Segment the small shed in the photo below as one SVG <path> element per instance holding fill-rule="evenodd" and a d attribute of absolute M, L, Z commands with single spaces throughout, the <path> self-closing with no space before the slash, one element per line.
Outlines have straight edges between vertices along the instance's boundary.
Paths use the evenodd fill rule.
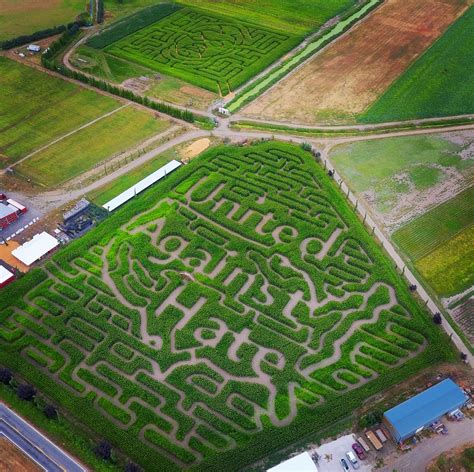
<path fill-rule="evenodd" d="M 15 277 L 14 269 L 3 261 L 1 259 L 0 262 L 0 288 L 4 287 L 15 280 L 16 276 Z"/>
<path fill-rule="evenodd" d="M 39 45 L 31 44 L 27 46 L 27 49 L 28 51 L 37 53 L 41 51 L 41 47 Z"/>
<path fill-rule="evenodd" d="M 12 251 L 12 255 L 25 265 L 29 266 L 54 250 L 59 244 L 58 240 L 45 231 L 41 233 L 37 234 L 29 241 Z"/>
<path fill-rule="evenodd" d="M 267 470 L 267 472 L 318 472 L 318 468 L 307 451 L 283 462 L 278 465 Z"/>
<path fill-rule="evenodd" d="M 445 415 L 461 407 L 466 404 L 468 398 L 464 391 L 454 382 L 450 379 L 445 379 L 432 387 L 389 410 L 384 413 L 383 420 L 392 435 L 397 442 L 401 442 L 413 436 L 425 428 L 437 421 Z"/>

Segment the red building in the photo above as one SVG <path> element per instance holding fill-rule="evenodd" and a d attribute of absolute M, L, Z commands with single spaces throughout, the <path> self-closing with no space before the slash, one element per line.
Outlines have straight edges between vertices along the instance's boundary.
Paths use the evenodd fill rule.
<path fill-rule="evenodd" d="M 17 220 L 19 211 L 16 207 L 8 203 L 5 204 L 2 200 L 0 203 L 0 229 L 6 228 L 10 224 Z"/>
<path fill-rule="evenodd" d="M 15 273 L 13 268 L 7 264 L 2 260 L 0 260 L 0 289 L 7 285 L 16 279 Z"/>

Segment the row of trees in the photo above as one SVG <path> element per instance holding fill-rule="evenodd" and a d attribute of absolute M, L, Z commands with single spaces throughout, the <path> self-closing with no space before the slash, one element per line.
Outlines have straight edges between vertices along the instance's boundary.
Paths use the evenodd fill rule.
<path fill-rule="evenodd" d="M 104 20 L 104 1 L 102 0 L 96 0 L 98 1 L 97 6 L 97 14 L 96 21 L 97 23 L 102 24 Z"/>
<path fill-rule="evenodd" d="M 63 75 L 74 79 L 113 94 L 135 102 L 176 118 L 191 123 L 195 123 L 196 117 L 190 110 L 182 110 L 167 104 L 154 101 L 147 97 L 135 94 L 133 91 L 111 84 L 105 81 L 82 73 L 78 71 L 69 69 L 57 61 L 57 55 L 67 45 L 73 41 L 79 28 L 75 28 L 67 29 L 60 38 L 51 45 L 46 53 L 42 55 L 42 63 L 44 67 L 59 72 Z"/>
<path fill-rule="evenodd" d="M 58 409 L 50 403 L 42 401 L 37 395 L 37 390 L 31 384 L 23 383 L 18 383 L 15 379 L 11 370 L 9 369 L 0 367 L 0 384 L 6 385 L 15 391 L 19 399 L 25 401 L 33 402 L 36 406 L 42 410 L 46 418 L 50 420 L 58 420 L 59 416 Z M 94 448 L 95 454 L 101 459 L 108 461 L 113 461 L 112 447 L 107 441 L 103 440 L 97 443 Z M 141 469 L 134 463 L 128 462 L 124 467 L 124 472 L 140 472 Z"/>
<path fill-rule="evenodd" d="M 16 47 L 29 43 L 52 36 L 60 33 L 64 33 L 73 28 L 77 28 L 76 31 L 82 26 L 84 26 L 88 23 L 84 20 L 80 20 L 73 22 L 66 25 L 55 26 L 55 27 L 42 30 L 35 32 L 30 35 L 25 35 L 14 38 L 4 41 L 0 44 L 0 48 L 4 50 L 10 49 Z"/>

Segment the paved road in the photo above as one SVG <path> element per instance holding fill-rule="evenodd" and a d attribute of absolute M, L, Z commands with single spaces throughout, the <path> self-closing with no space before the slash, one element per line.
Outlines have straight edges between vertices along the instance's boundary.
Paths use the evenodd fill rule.
<path fill-rule="evenodd" d="M 0 403 L 0 436 L 4 436 L 22 450 L 33 460 L 45 470 L 49 472 L 63 471 L 72 472 L 84 472 L 87 470 L 65 452 L 48 440 L 45 436 L 7 407 L 2 403 Z"/>
<path fill-rule="evenodd" d="M 385 466 L 378 471 L 383 472 L 391 472 L 395 470 L 398 472 L 424 472 L 429 462 L 445 451 L 474 442 L 474 420 L 467 418 L 460 422 L 449 422 L 445 423 L 448 429 L 448 435 L 438 435 L 430 438 L 426 438 L 415 446 L 411 451 L 404 453 L 398 451 L 391 456 L 385 458 Z"/>

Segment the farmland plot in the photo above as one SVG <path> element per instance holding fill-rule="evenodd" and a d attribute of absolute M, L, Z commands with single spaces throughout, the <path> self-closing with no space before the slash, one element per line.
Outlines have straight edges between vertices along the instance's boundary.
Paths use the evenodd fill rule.
<path fill-rule="evenodd" d="M 309 154 L 293 146 L 271 142 L 247 148 L 219 146 L 172 174 L 161 184 L 132 202 L 46 264 L 7 289 L 0 303 L 0 362 L 14 368 L 149 470 L 160 463 L 160 470 L 179 470 L 193 466 L 197 470 L 237 470 L 269 451 L 337 420 L 375 393 L 428 364 L 451 358 L 453 353 L 437 327 L 428 322 L 406 287 L 327 176 Z"/>
<path fill-rule="evenodd" d="M 262 70 L 296 44 L 300 38 L 291 34 L 270 29 L 188 8 L 182 9 L 105 47 L 105 51 L 113 55 L 182 79 L 201 87 L 225 95 Z"/>
<path fill-rule="evenodd" d="M 311 124 L 325 122 L 353 121 L 384 92 L 391 83 L 400 76 L 421 53 L 426 50 L 467 7 L 466 2 L 457 0 L 428 0 L 424 2 L 417 0 L 388 0 L 359 25 L 353 28 L 350 32 L 307 63 L 299 70 L 282 81 L 267 93 L 242 110 L 246 116 Z"/>

